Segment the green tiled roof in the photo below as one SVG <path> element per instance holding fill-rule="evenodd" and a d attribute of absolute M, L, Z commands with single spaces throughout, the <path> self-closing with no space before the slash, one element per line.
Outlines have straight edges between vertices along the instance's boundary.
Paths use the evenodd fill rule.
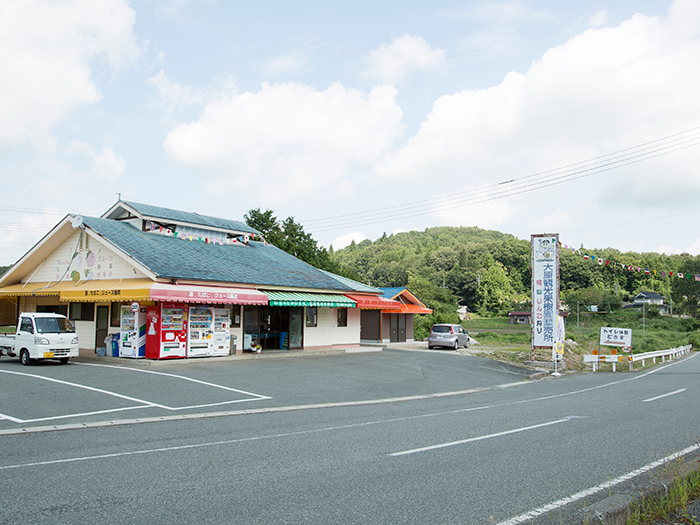
<path fill-rule="evenodd" d="M 382 290 L 348 278 L 323 270 L 321 270 L 322 272 L 346 285 L 347 287 L 355 292 L 372 293 L 381 293 Z"/>
<path fill-rule="evenodd" d="M 237 231 L 247 233 L 260 233 L 255 229 L 242 222 L 203 215 L 193 212 L 187 212 L 161 207 L 127 201 L 121 201 L 125 204 L 133 208 L 146 217 L 161 219 L 165 221 L 170 221 L 220 229 Z"/>
<path fill-rule="evenodd" d="M 84 216 L 84 224 L 89 228 L 149 269 L 159 278 L 214 282 L 249 284 L 262 287 L 267 286 L 347 292 L 352 290 L 347 285 L 316 268 L 273 246 L 258 242 L 250 242 L 248 246 L 240 245 L 220 245 L 203 243 L 142 231 L 125 222 Z"/>

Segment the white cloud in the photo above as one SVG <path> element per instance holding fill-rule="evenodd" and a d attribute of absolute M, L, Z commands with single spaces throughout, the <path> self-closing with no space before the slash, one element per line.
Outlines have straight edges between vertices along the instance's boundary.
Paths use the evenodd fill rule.
<path fill-rule="evenodd" d="M 588 30 L 544 54 L 525 74 L 509 73 L 500 84 L 487 89 L 466 90 L 438 99 L 418 132 L 398 153 L 387 157 L 379 172 L 390 180 L 420 181 L 430 177 L 433 185 L 465 190 L 495 184 L 615 151 L 697 126 L 696 115 L 700 113 L 700 68 L 694 67 L 700 52 L 700 3 L 685 0 L 676 2 L 669 17 L 663 19 L 637 15 L 617 26 Z M 574 221 L 578 218 L 559 199 L 592 199 L 604 213 L 652 213 L 656 210 L 697 202 L 700 198 L 700 178 L 694 168 L 698 162 L 698 148 L 691 148 L 677 153 L 568 185 L 565 194 L 562 187 L 539 191 L 528 198 L 510 199 L 513 231 L 521 228 L 533 202 L 548 202 L 561 208 L 560 221 Z M 440 214 L 440 219 L 462 224 L 461 217 L 492 216 L 486 222 L 478 221 L 479 226 L 504 225 L 500 213 L 482 214 L 477 207 Z M 504 208 L 504 201 L 495 201 L 491 207 Z"/>
<path fill-rule="evenodd" d="M 337 83 L 320 92 L 307 85 L 286 83 L 273 85 L 264 84 L 259 92 L 220 96 L 206 105 L 197 121 L 179 126 L 170 132 L 164 142 L 164 148 L 174 161 L 199 171 L 215 174 L 214 184 L 219 193 L 236 187 L 237 191 L 246 191 L 249 198 L 261 197 L 270 207 L 296 197 L 299 204 L 353 189 L 342 179 L 359 166 L 370 167 L 390 149 L 400 132 L 402 113 L 395 101 L 396 90 L 387 86 L 376 87 L 367 94 L 347 88 Z"/>
<path fill-rule="evenodd" d="M 187 106 L 198 104 L 203 104 L 206 100 L 206 95 L 201 91 L 171 80 L 167 75 L 163 69 L 159 73 L 149 78 L 146 82 L 154 86 L 162 102 L 165 106 L 167 111 L 171 113 Z"/>
<path fill-rule="evenodd" d="M 608 15 L 608 11 L 605 9 L 600 9 L 590 17 L 589 21 L 589 25 L 594 28 L 602 27 L 606 23 Z"/>
<path fill-rule="evenodd" d="M 368 68 L 363 72 L 363 76 L 376 79 L 383 83 L 394 84 L 400 81 L 410 73 L 440 66 L 445 63 L 444 50 L 432 49 L 428 43 L 422 38 L 406 34 L 393 40 L 391 44 L 382 46 L 371 52 L 367 60 Z"/>
<path fill-rule="evenodd" d="M 89 182 L 92 187 L 99 187 L 112 185 L 119 181 L 123 175 L 126 169 L 126 163 L 124 159 L 118 156 L 112 148 L 107 146 L 103 147 L 100 153 L 95 153 L 86 142 L 72 142 L 67 151 L 71 153 L 84 155 L 92 165 L 90 170 L 82 176 L 85 182 Z M 79 175 L 73 175 L 75 179 Z"/>
<path fill-rule="evenodd" d="M 28 141 L 46 149 L 51 147 L 52 141 L 49 135 L 53 127 L 72 110 L 82 105 L 93 104 L 100 99 L 100 93 L 92 76 L 91 66 L 94 60 L 104 58 L 114 72 L 124 64 L 134 59 L 138 53 L 132 30 L 136 16 L 125 0 L 108 0 L 97 2 L 89 0 L 70 0 L 59 3 L 45 0 L 4 0 L 0 5 L 0 84 L 0 143 L 5 142 L 12 146 Z"/>
<path fill-rule="evenodd" d="M 331 246 L 332 246 L 334 250 L 339 250 L 348 246 L 354 241 L 358 244 L 368 238 L 361 232 L 352 232 L 336 238 L 331 242 Z"/>

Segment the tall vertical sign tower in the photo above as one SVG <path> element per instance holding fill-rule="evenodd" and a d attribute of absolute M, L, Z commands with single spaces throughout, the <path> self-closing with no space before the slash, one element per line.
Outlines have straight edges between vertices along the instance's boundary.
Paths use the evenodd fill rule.
<path fill-rule="evenodd" d="M 531 236 L 532 306 L 531 326 L 532 330 L 532 341 L 531 360 L 535 359 L 535 349 L 547 349 L 552 351 L 557 340 L 557 319 L 559 312 L 559 234 L 540 234 Z"/>

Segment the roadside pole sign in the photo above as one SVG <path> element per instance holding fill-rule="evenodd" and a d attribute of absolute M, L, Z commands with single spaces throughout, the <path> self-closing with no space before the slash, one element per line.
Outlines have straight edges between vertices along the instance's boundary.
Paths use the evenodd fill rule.
<path fill-rule="evenodd" d="M 535 349 L 548 349 L 554 351 L 557 335 L 557 318 L 559 314 L 559 238 L 558 234 L 537 234 L 531 235 L 532 299 L 532 348 L 531 357 L 534 361 Z"/>

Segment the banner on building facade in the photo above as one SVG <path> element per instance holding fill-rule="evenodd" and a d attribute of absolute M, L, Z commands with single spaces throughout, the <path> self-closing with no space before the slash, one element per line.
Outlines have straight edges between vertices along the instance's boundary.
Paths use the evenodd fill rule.
<path fill-rule="evenodd" d="M 559 239 L 558 234 L 540 234 L 531 236 L 532 297 L 532 348 L 554 349 L 557 337 L 557 318 L 559 314 Z"/>

